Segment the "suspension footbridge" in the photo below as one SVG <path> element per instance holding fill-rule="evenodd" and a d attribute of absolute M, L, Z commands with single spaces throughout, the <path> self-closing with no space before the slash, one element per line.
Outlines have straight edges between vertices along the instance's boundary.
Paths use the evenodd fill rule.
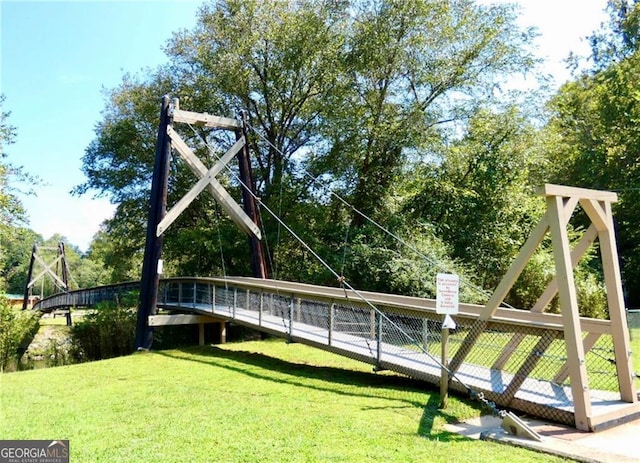
<path fill-rule="evenodd" d="M 351 290 L 245 277 L 223 278 L 183 278 L 161 279 L 158 297 L 159 313 L 150 317 L 149 322 L 152 327 L 175 323 L 220 323 L 223 330 L 225 322 L 231 322 L 369 363 L 376 369 L 390 370 L 438 385 L 441 373 L 439 358 L 442 316 L 436 313 L 435 300 L 368 292 L 356 294 Z M 460 365 L 450 383 L 450 388 L 465 393 L 473 391 L 500 406 L 575 426 L 575 407 L 568 372 L 568 363 L 561 315 L 541 314 L 531 320 L 524 311 L 501 308 L 488 324 L 481 338 L 471 349 L 466 361 Z M 592 384 L 587 397 L 591 408 L 590 425 L 593 430 L 640 411 L 637 405 L 621 400 L 615 367 L 612 363 L 613 344 L 611 323 L 605 320 L 583 319 L 580 327 L 590 337 L 599 337 L 586 361 Z M 37 303 L 36 309 L 46 312 L 63 307 L 92 307 L 105 300 L 112 300 L 139 289 L 139 281 L 56 294 Z M 455 316 L 458 327 L 450 336 L 452 356 L 460 350 L 484 307 L 476 305 L 461 304 L 459 314 Z M 522 340 L 516 348 L 510 347 L 508 342 L 514 334 Z M 498 369 L 498 361 L 508 354 L 511 359 Z M 374 304 L 377 309 L 362 301 L 361 295 Z M 196 317 L 185 319 L 186 313 Z"/>
<path fill-rule="evenodd" d="M 154 326 L 187 323 L 218 323 L 222 334 L 227 321 L 370 363 L 376 370 L 387 369 L 438 385 L 443 372 L 448 375 L 450 388 L 469 394 L 494 410 L 497 406 L 517 410 L 591 432 L 640 415 L 640 407 L 631 364 L 630 343 L 622 294 L 611 205 L 617 199 L 615 193 L 545 184 L 538 193 L 545 198 L 547 210 L 485 305 L 461 304 L 455 319 L 457 326 L 449 338 L 451 361 L 446 367 L 440 360 L 442 316 L 437 313 L 434 300 L 356 290 L 330 267 L 340 287 L 324 287 L 265 278 L 265 263 L 260 254 L 260 232 L 255 211 L 258 207 L 271 211 L 252 192 L 250 179 L 239 179 L 247 202 L 253 205 L 242 210 L 214 178 L 232 157 L 246 150 L 244 126 L 236 120 L 179 110 L 177 103 L 171 108 L 164 98 L 160 125 L 144 263 L 141 281 L 59 293 L 40 302 L 34 307 L 44 313 L 65 307 L 92 307 L 102 301 L 113 300 L 131 291 L 140 291 L 137 344 L 144 347 Z M 207 187 L 237 225 L 251 238 L 254 277 L 194 278 L 158 278 L 163 233 L 197 195 Z M 548 233 L 551 237 L 557 273 L 531 309 L 519 310 L 503 306 L 503 301 L 531 257 Z M 609 319 L 603 320 L 580 317 L 573 270 L 594 241 L 598 240 L 606 287 Z M 173 121 L 236 130 L 236 143 L 208 170 L 169 124 Z M 165 167 L 172 144 L 199 179 L 190 192 L 166 214 L 166 175 Z M 574 247 L 570 247 L 567 226 L 578 204 L 592 223 Z M 556 294 L 561 308 L 557 315 L 545 311 Z"/>

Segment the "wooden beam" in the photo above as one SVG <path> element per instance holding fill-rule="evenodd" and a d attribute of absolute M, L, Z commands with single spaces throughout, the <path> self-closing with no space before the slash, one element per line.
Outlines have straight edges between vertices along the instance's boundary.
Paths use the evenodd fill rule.
<path fill-rule="evenodd" d="M 608 222 L 605 210 L 604 209 L 604 203 L 599 203 L 598 201 L 586 199 L 582 199 L 580 203 L 582 207 L 598 231 L 606 231 L 608 228 Z"/>
<path fill-rule="evenodd" d="M 202 126 L 216 128 L 229 129 L 234 130 L 242 127 L 241 123 L 235 119 L 231 118 L 216 116 L 205 113 L 199 113 L 177 109 L 174 109 L 173 114 L 173 121 L 178 122 Z"/>
<path fill-rule="evenodd" d="M 611 321 L 617 373 L 621 398 L 624 401 L 633 403 L 638 401 L 633 374 L 633 369 L 629 335 L 621 283 L 621 278 L 615 236 L 611 204 L 607 202 L 604 204 L 606 219 L 607 229 L 599 232 L 599 238 L 609 313 L 609 317 Z"/>
<path fill-rule="evenodd" d="M 518 370 L 513 376 L 512 380 L 502 394 L 504 402 L 510 402 L 525 381 L 536 366 L 545 352 L 556 338 L 556 333 L 549 331 L 545 331 Z"/>
<path fill-rule="evenodd" d="M 205 188 L 213 184 L 214 196 L 219 200 L 225 201 L 228 207 L 234 209 L 232 203 L 233 199 L 219 191 L 222 187 L 214 178 L 224 167 L 224 159 L 233 157 L 244 145 L 244 141 L 239 140 L 225 155 L 222 159 L 215 164 L 205 175 L 201 177 L 194 187 L 181 198 L 166 215 L 162 221 L 158 224 L 156 232 L 158 236 L 162 235 L 168 228 L 200 193 Z M 201 171 L 194 171 L 198 176 Z M 173 131 L 169 125 L 168 132 Z"/>
<path fill-rule="evenodd" d="M 583 347 L 585 354 L 590 351 L 597 341 L 602 335 L 598 333 L 588 333 L 585 337 L 583 341 Z M 562 384 L 566 379 L 569 376 L 568 361 L 565 361 L 564 365 L 560 369 L 554 378 L 553 378 L 552 382 L 558 384 Z"/>
<path fill-rule="evenodd" d="M 591 199 L 599 201 L 617 202 L 617 194 L 613 192 L 588 189 L 564 186 L 563 185 L 545 184 L 544 186 L 537 189 L 537 194 L 548 197 L 552 196 L 567 197 L 576 197 L 586 199 Z"/>
<path fill-rule="evenodd" d="M 185 162 L 187 163 L 197 176 L 201 177 L 200 172 L 200 164 L 204 166 L 186 143 L 174 129 L 170 126 L 167 127 L 167 132 L 174 144 L 174 146 Z M 234 144 L 216 163 L 212 168 L 214 171 L 214 175 L 216 175 L 223 170 L 226 164 L 231 161 L 236 154 L 242 149 L 246 141 L 245 137 L 241 137 Z"/>
<path fill-rule="evenodd" d="M 258 227 L 245 213 L 242 209 L 215 178 L 210 178 L 207 187 L 209 191 L 227 213 L 234 223 L 239 227 L 247 234 L 252 234 L 261 240 L 261 233 Z M 191 150 L 175 131 L 171 127 L 167 127 L 167 132 L 174 143 L 176 149 L 183 159 L 198 178 L 206 176 L 209 171 L 204 164 Z M 221 160 L 226 162 L 241 149 L 245 142 L 244 138 L 237 141 L 229 151 L 225 154 Z M 218 172 L 224 167 L 217 162 L 212 169 L 213 172 Z"/>
<path fill-rule="evenodd" d="M 203 315 L 183 314 L 166 314 L 162 315 L 152 315 L 148 317 L 149 326 L 167 326 L 191 324 L 195 324 L 214 323 L 219 322 L 219 319 Z"/>
<path fill-rule="evenodd" d="M 67 289 L 67 285 L 64 281 L 60 279 L 52 269 L 53 265 L 59 262 L 64 256 L 60 255 L 50 264 L 47 264 L 38 254 L 34 254 L 34 258 L 45 268 L 29 282 L 27 287 L 30 287 L 36 282 L 43 276 L 48 273 L 54 280 L 58 282 L 63 289 Z"/>
<path fill-rule="evenodd" d="M 584 350 L 582 340 L 582 336 L 576 290 L 571 262 L 568 236 L 565 224 L 563 201 L 561 196 L 547 196 L 547 208 L 557 274 L 561 312 L 564 328 L 565 345 L 567 349 L 568 363 L 574 407 L 576 429 L 589 430 L 589 420 L 592 415 Z"/>

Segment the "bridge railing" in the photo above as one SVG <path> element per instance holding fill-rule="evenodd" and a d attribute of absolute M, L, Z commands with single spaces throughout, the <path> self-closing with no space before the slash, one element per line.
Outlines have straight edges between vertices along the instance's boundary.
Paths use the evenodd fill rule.
<path fill-rule="evenodd" d="M 356 293 L 348 290 L 272 280 L 236 277 L 232 278 L 170 278 L 160 280 L 158 303 L 160 309 L 190 311 L 222 318 L 270 333 L 339 353 L 371 364 L 377 369 L 389 369 L 438 384 L 440 376 L 441 327 L 443 316 L 436 313 L 434 300 L 367 292 Z M 470 387 L 497 404 L 572 425 L 574 416 L 563 324 L 559 315 L 500 308 L 485 327 L 451 382 L 451 388 L 464 392 Z M 581 318 L 591 399 L 594 406 L 604 403 L 618 403 L 620 396 L 609 320 Z M 70 292 L 40 301 L 36 308 L 45 311 L 61 306 L 91 306 L 138 289 L 137 281 L 123 284 Z M 467 341 L 469 332 L 478 318 L 482 306 L 461 303 L 458 315 L 454 316 L 457 327 L 449 336 L 451 358 Z"/>
<path fill-rule="evenodd" d="M 128 295 L 139 291 L 140 283 L 136 281 L 127 282 L 65 292 L 56 294 L 36 302 L 33 306 L 33 310 L 38 310 L 42 312 L 47 313 L 59 308 L 78 307 L 92 307 L 102 302 L 109 301 L 116 301 Z"/>
<path fill-rule="evenodd" d="M 409 297 L 367 292 L 355 293 L 347 290 L 287 282 L 247 278 L 207 279 L 163 279 L 161 303 L 168 308 L 178 305 L 203 312 L 213 312 L 234 321 L 298 341 L 318 346 L 372 364 L 379 369 L 391 369 L 438 384 L 440 375 L 441 328 L 443 316 L 435 313 L 435 301 Z M 567 350 L 564 340 L 564 329 L 560 315 L 499 308 L 495 316 L 490 320 L 451 383 L 453 389 L 467 391 L 467 386 L 477 389 L 494 403 L 573 425 L 573 416 Z M 594 402 L 620 400 L 609 320 L 581 318 L 580 323 L 585 336 L 586 363 Z M 483 307 L 470 304 L 461 304 L 459 314 L 454 317 L 458 326 L 449 337 L 451 358 L 463 346 Z"/>

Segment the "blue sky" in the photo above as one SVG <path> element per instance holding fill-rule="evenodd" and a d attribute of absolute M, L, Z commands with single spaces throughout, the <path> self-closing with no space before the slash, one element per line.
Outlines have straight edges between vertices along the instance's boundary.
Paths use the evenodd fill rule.
<path fill-rule="evenodd" d="M 94 135 L 94 127 L 104 106 L 103 89 L 117 86 L 125 72 L 138 73 L 146 67 L 154 67 L 166 60 L 162 48 L 174 31 L 195 26 L 195 16 L 199 1 L 70 1 L 2 1 L 0 6 L 0 92 L 6 96 L 5 109 L 12 111 L 9 122 L 17 128 L 17 142 L 6 149 L 10 162 L 41 178 L 46 185 L 37 189 L 37 197 L 26 197 L 23 201 L 30 218 L 30 227 L 47 238 L 57 232 L 67 237 L 71 243 L 85 250 L 101 222 L 112 213 L 114 207 L 105 200 L 93 200 L 91 194 L 78 198 L 68 195 L 71 189 L 85 180 L 81 170 L 81 157 Z"/>
<path fill-rule="evenodd" d="M 125 72 L 137 73 L 167 61 L 162 48 L 174 31 L 194 27 L 199 0 L 71 1 L 26 1 L 0 0 L 0 92 L 6 96 L 5 109 L 11 111 L 9 122 L 18 128 L 17 142 L 6 149 L 11 163 L 23 166 L 26 171 L 41 178 L 45 185 L 36 189 L 37 197 L 22 198 L 30 219 L 30 227 L 47 238 L 56 233 L 62 234 L 73 244 L 85 250 L 101 222 L 112 214 L 114 207 L 104 199 L 94 199 L 90 193 L 79 198 L 69 195 L 70 190 L 85 180 L 80 168 L 84 150 L 94 137 L 94 126 L 100 120 L 104 102 L 102 90 L 116 87 Z M 559 83 L 569 78 L 561 62 L 571 51 L 586 53 L 586 44 L 580 40 L 593 31 L 604 18 L 603 10 L 607 0 L 521 0 L 523 14 L 520 21 L 523 26 L 537 26 L 542 35 L 538 42 L 540 56 L 548 59 L 545 70 L 556 76 Z M 501 0 L 482 0 L 483 4 Z"/>

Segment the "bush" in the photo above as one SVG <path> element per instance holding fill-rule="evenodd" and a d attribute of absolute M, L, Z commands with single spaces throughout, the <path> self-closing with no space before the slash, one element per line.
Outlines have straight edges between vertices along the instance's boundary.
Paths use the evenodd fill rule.
<path fill-rule="evenodd" d="M 110 358 L 129 354 L 134 351 L 136 320 L 136 312 L 128 303 L 104 302 L 97 305 L 95 309 L 91 311 L 75 323 L 71 330 L 72 345 L 71 350 L 71 355 L 74 360 L 81 362 Z"/>
<path fill-rule="evenodd" d="M 0 373 L 16 365 L 26 342 L 34 335 L 38 328 L 38 322 L 39 318 L 37 313 L 30 311 L 23 311 L 12 307 L 5 298 L 0 295 Z"/>

